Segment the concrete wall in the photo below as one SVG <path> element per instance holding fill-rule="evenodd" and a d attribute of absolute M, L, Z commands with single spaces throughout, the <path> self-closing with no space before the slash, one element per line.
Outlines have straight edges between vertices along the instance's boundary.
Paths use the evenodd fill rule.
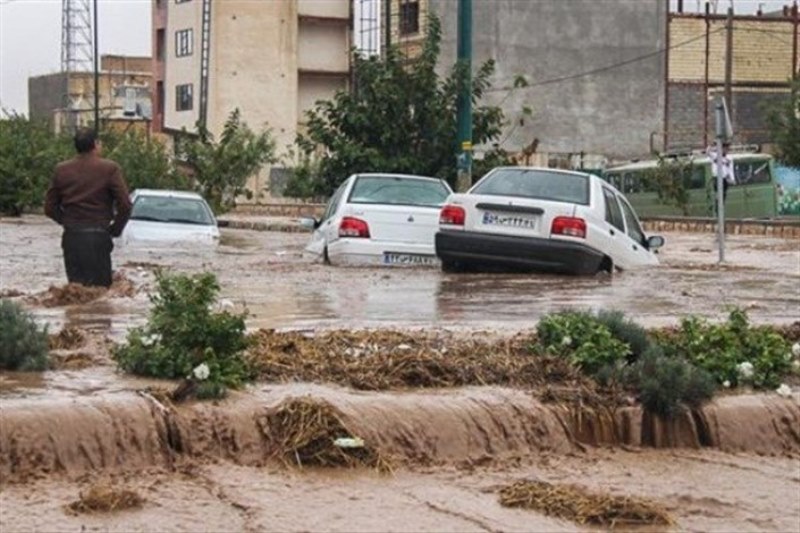
<path fill-rule="evenodd" d="M 188 131 L 194 131 L 199 115 L 201 41 L 202 6 L 203 2 L 199 0 L 179 3 L 167 1 L 167 23 L 165 39 L 166 48 L 165 61 L 167 67 L 165 72 L 164 91 L 164 126 L 169 129 L 180 130 L 185 127 Z M 176 32 L 192 28 L 193 44 L 191 56 L 176 57 Z M 178 111 L 176 107 L 176 86 L 183 84 L 192 84 L 193 94 L 193 104 L 191 110 Z"/>
<path fill-rule="evenodd" d="M 649 153 L 650 132 L 663 132 L 665 69 L 665 57 L 657 52 L 665 46 L 667 0 L 542 0 L 534 2 L 513 0 L 473 0 L 474 63 L 476 68 L 487 59 L 496 59 L 495 90 L 487 95 L 487 102 L 502 103 L 507 119 L 518 123 L 523 105 L 533 109 L 533 117 L 524 119 L 524 125 L 510 127 L 504 148 L 515 152 L 536 138 L 540 139 L 539 150 L 545 152 L 578 152 L 601 153 L 613 157 L 631 157 Z M 457 0 L 430 0 L 432 9 L 441 18 L 443 26 L 442 70 L 450 69 L 456 58 Z M 648 54 L 655 54 L 650 58 L 604 72 L 558 83 L 535 86 L 539 82 L 582 73 Z M 523 74 L 533 86 L 508 93 L 517 74 Z"/>
<path fill-rule="evenodd" d="M 65 96 L 67 93 L 67 76 L 63 73 L 51 74 L 28 78 L 29 116 L 32 120 L 41 120 L 52 121 L 54 110 L 62 108 L 66 106 L 68 102 Z"/>

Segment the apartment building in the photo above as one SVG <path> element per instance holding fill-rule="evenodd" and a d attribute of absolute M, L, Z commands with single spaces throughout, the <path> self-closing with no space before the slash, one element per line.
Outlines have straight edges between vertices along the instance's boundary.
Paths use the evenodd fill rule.
<path fill-rule="evenodd" d="M 351 0 L 153 0 L 154 129 L 169 133 L 183 130 L 194 131 L 198 122 L 204 123 L 212 134 L 218 135 L 230 113 L 236 108 L 240 109 L 244 120 L 253 128 L 271 127 L 279 150 L 292 144 L 303 125 L 305 112 L 318 100 L 332 98 L 337 90 L 345 89 L 349 83 L 351 36 Z M 266 169 L 250 183 L 251 190 L 259 194 L 269 194 L 270 181 L 280 180 L 281 168 Z"/>
<path fill-rule="evenodd" d="M 102 55 L 100 59 L 99 88 L 99 115 L 102 123 L 107 126 L 134 127 L 146 128 L 152 116 L 151 102 L 152 62 L 150 57 L 111 55 Z M 33 120 L 47 120 L 56 132 L 70 131 L 76 127 L 91 126 L 94 122 L 94 72 L 58 72 L 29 78 L 28 82 L 29 104 L 29 115 Z"/>

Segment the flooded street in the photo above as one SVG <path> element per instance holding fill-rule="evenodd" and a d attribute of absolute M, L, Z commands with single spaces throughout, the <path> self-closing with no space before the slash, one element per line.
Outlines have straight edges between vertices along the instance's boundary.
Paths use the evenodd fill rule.
<path fill-rule="evenodd" d="M 303 328 L 427 327 L 516 330 L 532 328 L 541 315 L 566 307 L 589 309 L 612 308 L 622 310 L 647 326 L 674 324 L 681 315 L 693 313 L 713 317 L 724 317 L 726 305 L 746 308 L 754 323 L 782 323 L 798 320 L 800 305 L 800 242 L 759 236 L 728 236 L 726 265 L 718 266 L 714 235 L 669 233 L 658 268 L 587 278 L 529 274 L 445 274 L 435 269 L 336 268 L 314 263 L 302 253 L 309 236 L 305 234 L 223 229 L 222 243 L 217 249 L 116 249 L 113 256 L 114 266 L 138 286 L 151 282 L 154 267 L 189 272 L 207 270 L 216 273 L 222 286 L 222 297 L 250 310 L 249 328 Z M 42 217 L 27 217 L 21 220 L 0 219 L 0 291 L 15 290 L 32 295 L 65 282 L 59 245 L 60 229 Z M 129 325 L 142 322 L 149 302 L 143 291 L 132 298 L 109 298 L 78 308 L 37 310 L 37 314 L 57 328 L 66 323 L 107 330 L 117 338 Z"/>
<path fill-rule="evenodd" d="M 719 268 L 712 235 L 668 233 L 659 268 L 587 278 L 526 274 L 443 274 L 437 269 L 336 268 L 313 262 L 302 254 L 308 234 L 223 229 L 218 248 L 116 249 L 112 258 L 119 277 L 110 291 L 91 301 L 66 305 L 73 296 L 57 292 L 66 283 L 61 255 L 59 228 L 42 217 L 0 220 L 0 293 L 21 303 L 54 333 L 75 327 L 85 337 L 76 348 L 52 350 L 53 369 L 40 374 L 0 372 L 0 531 L 184 531 L 585 531 L 591 527 L 533 511 L 506 507 L 499 502 L 500 487 L 522 480 L 574 485 L 605 494 L 643 497 L 662 507 L 675 524 L 647 531 L 800 531 L 800 393 L 784 399 L 773 393 L 722 395 L 699 411 L 665 425 L 645 419 L 639 407 L 626 404 L 613 412 L 593 407 L 572 411 L 560 404 L 543 402 L 537 389 L 491 386 L 358 390 L 331 384 L 258 381 L 220 401 L 163 405 L 154 395 L 175 383 L 122 376 L 109 358 L 111 348 L 130 328 L 146 322 L 155 269 L 216 273 L 221 286 L 221 298 L 248 312 L 248 329 L 273 328 L 284 330 L 359 329 L 442 331 L 460 339 L 502 338 L 534 328 L 541 315 L 563 308 L 619 309 L 647 327 L 674 324 L 686 313 L 722 318 L 728 306 L 745 307 L 754 323 L 788 323 L 800 319 L 800 242 L 759 236 L 729 236 L 726 264 Z M 277 460 L 271 445 L 273 427 L 266 420 L 275 407 L 298 397 L 333 405 L 348 431 L 386 454 L 394 472 L 382 475 L 374 468 L 341 469 L 302 468 Z M 142 498 L 142 508 L 105 513 L 76 514 L 68 507 L 97 483 L 132 490 Z"/>

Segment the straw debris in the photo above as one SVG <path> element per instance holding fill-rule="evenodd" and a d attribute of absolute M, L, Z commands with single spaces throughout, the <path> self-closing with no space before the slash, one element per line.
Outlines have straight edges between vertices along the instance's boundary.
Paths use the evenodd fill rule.
<path fill-rule="evenodd" d="M 337 384 L 360 390 L 386 390 L 402 388 L 432 388 L 492 385 L 536 389 L 554 384 L 573 389 L 595 390 L 598 386 L 570 364 L 565 358 L 531 354 L 532 336 L 522 334 L 509 338 L 491 338 L 479 334 L 455 336 L 451 333 L 402 332 L 381 330 L 375 331 L 328 331 L 312 337 L 299 332 L 277 332 L 273 330 L 261 330 L 250 337 L 249 361 L 261 380 L 283 382 L 299 381 Z M 588 392 L 581 397 L 594 398 L 599 395 Z"/>
<path fill-rule="evenodd" d="M 367 443 L 354 447 L 342 447 L 336 445 L 337 439 L 352 439 L 360 442 L 344 423 L 340 412 L 329 403 L 307 397 L 289 399 L 282 403 L 259 422 L 262 430 L 274 451 L 273 456 L 280 459 L 286 466 L 356 467 L 375 468 L 383 472 L 392 471 L 388 461 Z"/>
<path fill-rule="evenodd" d="M 571 485 L 556 485 L 541 481 L 528 481 L 524 480 L 502 488 L 500 492 L 500 503 L 504 506 L 535 510 L 546 515 L 569 520 L 582 525 L 594 525 L 612 528 L 617 526 L 670 525 L 674 522 L 666 511 L 658 505 L 647 500 L 626 496 L 625 497 L 591 492 L 584 488 Z"/>
<path fill-rule="evenodd" d="M 49 345 L 51 350 L 73 350 L 85 346 L 87 339 L 85 333 L 80 329 L 73 327 L 68 327 L 61 330 L 58 334 L 50 335 L 49 340 Z"/>
<path fill-rule="evenodd" d="M 144 500 L 140 495 L 133 491 L 126 489 L 119 489 L 108 485 L 100 484 L 95 484 L 86 491 L 80 493 L 77 501 L 70 503 L 67 507 L 68 510 L 75 513 L 111 512 L 128 509 L 139 508 L 143 505 Z"/>

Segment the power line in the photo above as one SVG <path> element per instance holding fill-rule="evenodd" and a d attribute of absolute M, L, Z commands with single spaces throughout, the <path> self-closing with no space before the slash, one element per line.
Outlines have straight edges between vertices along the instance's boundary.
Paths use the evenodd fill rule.
<path fill-rule="evenodd" d="M 558 83 L 593 75 L 616 69 L 634 63 L 657 56 L 666 52 L 686 45 L 701 39 L 705 39 L 707 35 L 711 35 L 720 32 L 726 28 L 719 28 L 712 31 L 687 40 L 680 43 L 617 63 L 570 75 L 550 79 L 528 84 L 522 87 L 524 89 L 541 86 Z M 509 87 L 490 90 L 486 92 L 496 92 L 502 90 L 509 90 Z"/>

